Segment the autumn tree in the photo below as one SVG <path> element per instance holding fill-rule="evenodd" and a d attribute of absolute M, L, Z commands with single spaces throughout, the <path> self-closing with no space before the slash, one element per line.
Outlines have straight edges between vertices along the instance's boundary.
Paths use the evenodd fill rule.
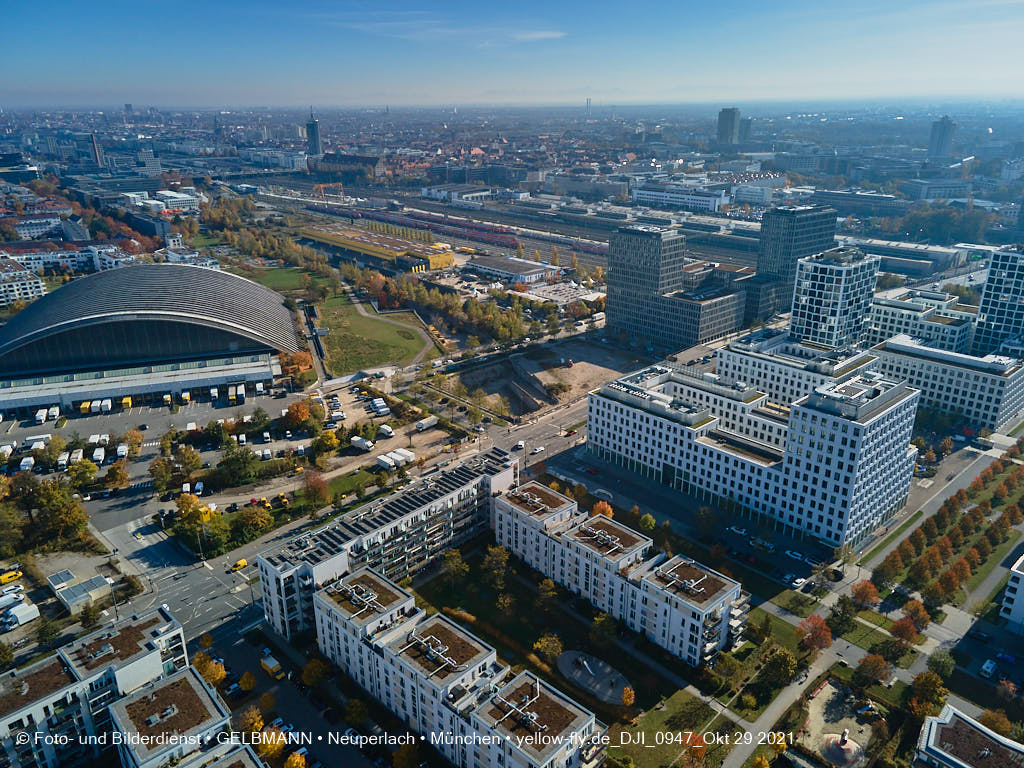
<path fill-rule="evenodd" d="M 239 680 L 239 685 L 242 691 L 247 692 L 252 691 L 256 685 L 256 679 L 254 675 L 251 671 L 248 670 L 242 674 Z"/>
<path fill-rule="evenodd" d="M 1003 736 L 1009 736 L 1013 726 L 1003 709 L 987 709 L 978 718 L 978 722 L 988 728 Z"/>
<path fill-rule="evenodd" d="M 283 768 L 306 768 L 306 759 L 304 754 L 298 751 L 294 751 L 288 755 L 283 764 Z"/>
<path fill-rule="evenodd" d="M 508 567 L 509 553 L 507 549 L 499 545 L 488 546 L 486 554 L 481 564 L 481 568 L 483 572 L 485 581 L 497 590 L 503 590 Z"/>
<path fill-rule="evenodd" d="M 919 632 L 924 630 L 930 622 L 930 617 L 924 605 L 918 600 L 912 599 L 903 604 L 902 611 L 903 615 L 913 621 L 915 627 Z"/>
<path fill-rule="evenodd" d="M 638 520 L 638 529 L 645 534 L 649 534 L 653 532 L 656 526 L 656 520 L 650 513 L 646 513 Z"/>
<path fill-rule="evenodd" d="M 927 666 L 929 670 L 935 673 L 944 679 L 949 678 L 955 668 L 955 660 L 950 653 L 943 651 L 936 651 L 930 655 L 927 661 Z"/>
<path fill-rule="evenodd" d="M 775 685 L 781 685 L 790 682 L 795 674 L 798 666 L 796 658 L 791 651 L 785 648 L 779 648 L 769 657 L 764 667 L 763 673 L 768 681 Z"/>
<path fill-rule="evenodd" d="M 349 723 L 355 725 L 362 724 L 370 714 L 367 706 L 362 700 L 355 698 L 350 698 L 346 704 L 345 713 L 345 720 Z"/>
<path fill-rule="evenodd" d="M 394 752 L 392 762 L 393 768 L 418 768 L 420 762 L 416 745 L 410 742 L 402 745 Z"/>
<path fill-rule="evenodd" d="M 558 635 L 550 632 L 544 634 L 533 643 L 533 650 L 539 654 L 542 658 L 550 664 L 554 663 L 563 651 L 563 645 Z"/>
<path fill-rule="evenodd" d="M 856 670 L 856 675 L 862 681 L 868 684 L 879 683 L 887 680 L 891 673 L 891 664 L 882 656 L 878 654 L 870 653 L 861 658 Z"/>
<path fill-rule="evenodd" d="M 123 459 L 111 464 L 103 480 L 104 486 L 109 489 L 120 489 L 126 487 L 129 481 L 129 474 L 127 468 L 127 461 Z"/>
<path fill-rule="evenodd" d="M 551 578 L 544 578 L 538 585 L 538 595 L 536 601 L 536 607 L 543 613 L 548 613 L 557 605 L 558 599 L 557 587 Z"/>
<path fill-rule="evenodd" d="M 872 582 L 868 580 L 862 580 L 852 585 L 851 592 L 854 601 L 860 608 L 870 608 L 878 605 L 880 601 L 878 590 Z"/>
<path fill-rule="evenodd" d="M 257 748 L 258 753 L 263 757 L 269 760 L 275 760 L 282 753 L 285 743 L 286 738 L 281 730 L 275 726 L 264 731 L 258 741 Z"/>
<path fill-rule="evenodd" d="M 469 572 L 469 565 L 464 561 L 460 549 L 449 549 L 444 555 L 442 569 L 448 575 L 451 588 L 454 589 L 455 584 L 462 581 Z"/>
<path fill-rule="evenodd" d="M 301 677 L 304 684 L 310 688 L 315 688 L 321 685 L 326 678 L 327 672 L 327 665 L 321 660 L 317 658 L 313 658 L 307 663 L 303 669 Z"/>
<path fill-rule="evenodd" d="M 942 679 L 935 672 L 927 671 L 918 674 L 914 679 L 911 688 L 912 696 L 920 702 L 926 703 L 934 710 L 943 704 L 949 691 L 944 687 Z"/>
<path fill-rule="evenodd" d="M 905 617 L 894 622 L 890 629 L 890 634 L 895 638 L 907 644 L 915 643 L 918 637 L 918 632 L 913 620 Z"/>
<path fill-rule="evenodd" d="M 214 643 L 214 640 L 212 636 L 209 632 L 204 632 L 200 638 L 200 646 L 204 649 L 208 649 L 212 647 Z"/>
<path fill-rule="evenodd" d="M 214 687 L 218 686 L 226 676 L 226 671 L 223 664 L 212 660 L 210 656 L 201 651 L 193 656 L 192 664 L 207 683 Z"/>
<path fill-rule="evenodd" d="M 331 498 L 330 490 L 327 482 L 320 473 L 314 470 L 309 470 L 303 473 L 303 492 L 305 500 L 314 510 L 319 509 L 325 506 L 330 502 Z"/>
<path fill-rule="evenodd" d="M 609 518 L 613 518 L 613 510 L 610 504 L 603 500 L 599 500 L 594 506 L 592 510 L 593 514 L 598 515 L 602 515 Z"/>
<path fill-rule="evenodd" d="M 495 602 L 495 605 L 498 610 L 506 619 L 512 616 L 515 606 L 515 598 L 507 592 L 501 592 L 498 596 Z"/>
<path fill-rule="evenodd" d="M 240 731 L 251 733 L 256 733 L 262 730 L 264 726 L 264 721 L 259 708 L 253 705 L 247 708 L 240 713 L 238 720 L 238 727 Z"/>
<path fill-rule="evenodd" d="M 77 489 L 81 489 L 91 484 L 95 479 L 98 473 L 98 466 L 88 459 L 79 459 L 78 461 L 72 462 L 68 468 L 67 472 L 71 485 Z"/>
<path fill-rule="evenodd" d="M 832 632 L 825 620 L 816 614 L 812 614 L 798 624 L 796 631 L 796 636 L 801 647 L 810 652 L 816 652 L 829 647 L 832 643 Z"/>
<path fill-rule="evenodd" d="M 621 700 L 624 707 L 632 707 L 635 701 L 635 690 L 627 685 L 622 691 Z"/>
<path fill-rule="evenodd" d="M 276 699 L 273 693 L 267 691 L 260 696 L 258 702 L 258 706 L 261 712 L 265 714 L 273 710 L 276 703 Z"/>

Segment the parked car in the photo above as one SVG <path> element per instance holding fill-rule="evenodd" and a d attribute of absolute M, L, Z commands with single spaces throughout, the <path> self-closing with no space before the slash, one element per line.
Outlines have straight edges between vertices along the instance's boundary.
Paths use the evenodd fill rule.
<path fill-rule="evenodd" d="M 747 529 L 741 527 L 735 526 L 729 526 L 728 531 L 732 533 L 742 537 L 747 537 L 748 533 Z"/>
<path fill-rule="evenodd" d="M 802 562 L 804 561 L 804 555 L 796 550 L 786 550 L 785 554 L 792 559 Z"/>

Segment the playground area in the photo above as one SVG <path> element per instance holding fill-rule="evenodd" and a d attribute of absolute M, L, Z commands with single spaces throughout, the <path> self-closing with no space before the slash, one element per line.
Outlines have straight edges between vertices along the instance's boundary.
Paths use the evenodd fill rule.
<path fill-rule="evenodd" d="M 565 651 L 557 658 L 557 665 L 560 673 L 578 687 L 605 702 L 612 704 L 621 704 L 623 689 L 630 686 L 628 680 L 610 664 L 592 655 L 575 651 Z"/>
<path fill-rule="evenodd" d="M 808 717 L 799 737 L 799 742 L 805 747 L 817 753 L 839 768 L 861 768 L 870 761 L 866 749 L 872 735 L 871 721 L 881 715 L 873 704 L 863 702 L 847 687 L 831 679 L 824 682 L 808 702 Z"/>

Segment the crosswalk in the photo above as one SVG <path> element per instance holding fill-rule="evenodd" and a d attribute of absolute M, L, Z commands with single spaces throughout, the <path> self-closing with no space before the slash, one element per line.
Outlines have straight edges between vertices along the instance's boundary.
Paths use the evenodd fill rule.
<path fill-rule="evenodd" d="M 133 483 L 128 487 L 131 489 L 145 489 L 152 488 L 154 484 L 154 480 L 150 479 Z"/>
<path fill-rule="evenodd" d="M 155 440 L 153 441 L 144 441 L 141 445 L 142 448 L 156 447 L 160 445 L 160 440 Z"/>

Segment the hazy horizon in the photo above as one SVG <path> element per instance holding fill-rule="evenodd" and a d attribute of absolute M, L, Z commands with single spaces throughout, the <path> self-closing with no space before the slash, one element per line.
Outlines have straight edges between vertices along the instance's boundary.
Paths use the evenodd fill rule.
<path fill-rule="evenodd" d="M 806 0 L 770 5 L 745 0 L 716 8 L 705 4 L 652 2 L 628 9 L 608 3 L 520 3 L 513 7 L 485 7 L 459 0 L 435 11 L 411 3 L 311 2 L 296 10 L 265 0 L 178 4 L 170 14 L 162 7 L 112 0 L 99 12 L 81 14 L 81 6 L 63 1 L 8 8 L 0 38 L 17 75 L 0 82 L 0 106 L 6 108 L 101 108 L 124 104 L 179 105 L 184 109 L 243 108 L 247 105 L 298 108 L 312 104 L 327 108 L 471 106 L 574 106 L 591 97 L 594 106 L 883 102 L 901 100 L 983 103 L 1024 98 L 1024 47 L 1019 45 L 1019 30 L 1024 27 L 1024 0 L 979 0 L 968 5 L 947 0 L 918 0 L 896 5 L 876 0 L 822 4 Z M 45 19 L 45 37 L 40 37 L 40 19 Z"/>

